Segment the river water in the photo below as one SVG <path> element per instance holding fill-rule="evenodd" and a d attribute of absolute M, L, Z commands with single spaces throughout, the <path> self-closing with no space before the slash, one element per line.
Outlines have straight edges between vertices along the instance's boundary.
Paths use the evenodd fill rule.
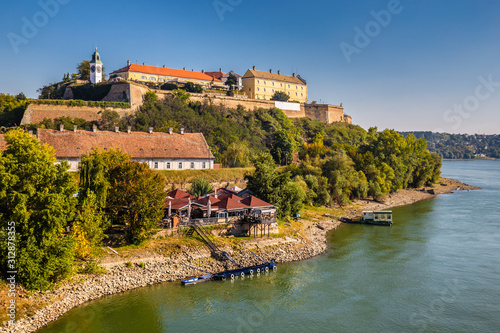
<path fill-rule="evenodd" d="M 279 265 L 277 271 L 233 281 L 204 283 L 196 286 L 183 287 L 178 283 L 165 283 L 102 298 L 74 309 L 57 321 L 44 328 L 39 332 L 226 332 L 500 332 L 500 161 L 444 161 L 443 176 L 457 179 L 484 189 L 476 191 L 464 191 L 444 195 L 409 206 L 393 209 L 395 222 L 392 227 L 345 225 L 329 236 L 330 249 L 326 254 L 303 262 Z"/>

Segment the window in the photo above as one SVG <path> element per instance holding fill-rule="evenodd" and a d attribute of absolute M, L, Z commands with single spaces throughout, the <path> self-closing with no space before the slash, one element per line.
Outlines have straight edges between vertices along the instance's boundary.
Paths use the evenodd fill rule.
<path fill-rule="evenodd" d="M 134 79 L 136 76 L 136 74 L 133 74 Z"/>
<path fill-rule="evenodd" d="M 183 163 L 181 162 L 178 163 L 178 168 L 181 169 L 183 168 Z"/>
<path fill-rule="evenodd" d="M 157 81 L 161 82 L 165 82 L 165 79 L 161 78 Z"/>
<path fill-rule="evenodd" d="M 284 86 L 282 85 L 284 84 L 280 83 L 280 87 Z"/>
<path fill-rule="evenodd" d="M 258 86 L 257 91 L 260 91 L 260 88 Z"/>
<path fill-rule="evenodd" d="M 298 90 L 298 86 L 296 86 L 296 90 Z"/>
<path fill-rule="evenodd" d="M 276 83 L 272 82 L 272 86 L 276 85 L 274 84 Z"/>
<path fill-rule="evenodd" d="M 289 83 L 288 88 L 290 88 L 291 87 Z"/>
<path fill-rule="evenodd" d="M 166 168 L 169 169 L 171 168 L 171 163 L 169 162 L 166 163 Z"/>
<path fill-rule="evenodd" d="M 143 80 L 147 80 L 147 77 L 145 76 L 141 76 L 142 81 Z"/>
<path fill-rule="evenodd" d="M 273 94 L 275 91 L 273 88 L 272 90 Z"/>
<path fill-rule="evenodd" d="M 266 92 L 266 88 L 264 88 L 264 92 Z"/>
<path fill-rule="evenodd" d="M 257 83 L 260 84 L 260 80 L 257 80 Z"/>
<path fill-rule="evenodd" d="M 195 163 L 193 162 L 190 163 L 190 168 L 193 169 L 195 168 Z"/>
<path fill-rule="evenodd" d="M 302 85 L 301 90 L 304 90 L 304 87 Z"/>
<path fill-rule="evenodd" d="M 158 169 L 159 165 L 159 163 L 158 162 L 154 162 L 154 168 L 157 169 Z"/>
<path fill-rule="evenodd" d="M 202 162 L 202 168 L 205 169 L 206 169 L 206 162 Z"/>
<path fill-rule="evenodd" d="M 290 95 L 290 91 L 289 90 L 288 95 Z"/>
<path fill-rule="evenodd" d="M 266 81 L 264 81 L 264 85 L 266 85 Z"/>
<path fill-rule="evenodd" d="M 150 77 L 149 80 L 152 81 L 156 81 L 156 78 L 154 77 Z"/>
<path fill-rule="evenodd" d="M 298 93 L 296 91 L 295 95 L 298 96 Z"/>
<path fill-rule="evenodd" d="M 303 93 L 301 93 L 301 97 L 303 97 Z"/>

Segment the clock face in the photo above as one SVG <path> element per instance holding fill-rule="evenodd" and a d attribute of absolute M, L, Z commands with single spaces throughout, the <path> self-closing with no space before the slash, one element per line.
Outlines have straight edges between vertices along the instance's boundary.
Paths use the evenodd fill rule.
<path fill-rule="evenodd" d="M 101 71 L 101 67 L 97 67 L 96 69 L 97 73 L 100 73 Z"/>
<path fill-rule="evenodd" d="M 90 72 L 95 72 L 96 67 L 94 66 L 96 65 L 92 65 L 90 69 L 92 71 Z"/>

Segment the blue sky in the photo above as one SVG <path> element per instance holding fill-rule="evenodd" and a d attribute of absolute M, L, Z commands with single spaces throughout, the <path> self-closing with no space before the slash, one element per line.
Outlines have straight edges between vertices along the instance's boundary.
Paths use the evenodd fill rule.
<path fill-rule="evenodd" d="M 444 131 L 454 133 L 500 133 L 500 2 L 483 0 L 441 1 L 437 0 L 283 1 L 239 0 L 137 1 L 25 0 L 0 4 L 0 60 L 3 65 L 0 77 L 0 92 L 15 94 L 23 91 L 28 97 L 37 97 L 36 90 L 43 85 L 60 80 L 65 72 L 74 72 L 77 63 L 91 56 L 93 50 L 97 45 L 107 73 L 126 65 L 126 61 L 176 68 L 235 71 L 241 74 L 253 66 L 265 71 L 272 69 L 287 74 L 297 73 L 308 81 L 309 100 L 334 104 L 343 103 L 346 113 L 352 116 L 354 122 L 365 128 L 376 126 L 380 129 Z"/>

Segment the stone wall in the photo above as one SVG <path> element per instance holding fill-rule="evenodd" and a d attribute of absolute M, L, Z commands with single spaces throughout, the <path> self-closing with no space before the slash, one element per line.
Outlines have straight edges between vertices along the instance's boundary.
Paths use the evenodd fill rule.
<path fill-rule="evenodd" d="M 30 104 L 26 110 L 21 121 L 21 125 L 33 124 L 42 122 L 45 118 L 52 119 L 65 116 L 75 118 L 81 118 L 87 121 L 96 121 L 101 119 L 101 114 L 105 109 L 98 107 L 84 107 L 76 106 L 54 105 L 48 105 Z M 106 110 L 115 110 L 122 117 L 134 111 L 130 109 L 110 108 L 106 108 Z"/>

